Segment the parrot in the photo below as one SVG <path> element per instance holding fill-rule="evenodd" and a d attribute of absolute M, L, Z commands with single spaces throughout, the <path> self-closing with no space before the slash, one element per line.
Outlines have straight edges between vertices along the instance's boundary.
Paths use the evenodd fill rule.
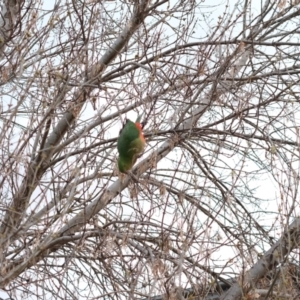
<path fill-rule="evenodd" d="M 127 119 L 120 132 L 117 142 L 117 146 L 119 154 L 118 163 L 118 168 L 121 173 L 126 173 L 132 168 L 136 161 L 139 156 L 143 153 L 146 143 L 143 132 L 143 125 L 140 121 L 142 116 L 138 116 L 135 122 L 130 121 L 132 120 Z"/>

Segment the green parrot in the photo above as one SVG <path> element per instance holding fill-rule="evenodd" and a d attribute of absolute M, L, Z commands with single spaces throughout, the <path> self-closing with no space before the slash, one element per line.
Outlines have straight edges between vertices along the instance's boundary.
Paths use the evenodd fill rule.
<path fill-rule="evenodd" d="M 125 173 L 131 169 L 135 163 L 137 159 L 143 152 L 146 144 L 142 129 L 144 128 L 141 122 L 140 124 L 141 117 L 139 115 L 135 123 L 128 119 L 127 120 L 120 132 L 117 143 L 118 153 L 119 151 L 118 166 L 120 173 Z"/>

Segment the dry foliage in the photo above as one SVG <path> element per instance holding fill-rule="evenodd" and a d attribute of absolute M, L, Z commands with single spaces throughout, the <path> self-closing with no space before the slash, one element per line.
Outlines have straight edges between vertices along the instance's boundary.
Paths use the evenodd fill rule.
<path fill-rule="evenodd" d="M 296 300 L 299 295 L 291 269 L 283 271 L 287 267 L 299 264 L 299 230 L 297 221 L 289 230 L 288 226 L 299 214 L 299 84 L 300 80 L 299 1 L 235 1 L 221 6 L 219 2 L 174 0 L 151 1 L 145 0 L 126 1 L 118 0 L 65 1 L 2 0 L 0 21 L 0 81 L 1 85 L 0 138 L 1 147 L 0 202 L 0 288 L 16 299 L 147 299 L 156 295 L 179 299 L 184 290 L 192 289 L 191 297 L 208 298 L 211 292 L 221 293 L 220 284 L 237 278 L 236 295 L 229 289 L 222 299 L 255 299 L 264 293 L 277 299 L 287 295 Z M 116 142 L 122 122 L 128 117 L 134 119 L 142 111 L 145 122 L 146 151 L 128 176 L 121 176 L 116 169 Z M 281 273 L 272 278 L 270 271 Z"/>

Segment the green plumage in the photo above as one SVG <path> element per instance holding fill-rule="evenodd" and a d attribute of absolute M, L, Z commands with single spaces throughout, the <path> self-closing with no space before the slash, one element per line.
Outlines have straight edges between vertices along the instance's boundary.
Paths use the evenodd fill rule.
<path fill-rule="evenodd" d="M 129 120 L 126 121 L 126 123 L 120 132 L 120 134 L 117 143 L 118 153 L 119 151 L 118 167 L 120 172 L 125 173 L 130 170 L 135 163 L 138 157 L 144 150 L 145 146 L 145 142 L 140 122 L 140 116 L 135 123 Z"/>

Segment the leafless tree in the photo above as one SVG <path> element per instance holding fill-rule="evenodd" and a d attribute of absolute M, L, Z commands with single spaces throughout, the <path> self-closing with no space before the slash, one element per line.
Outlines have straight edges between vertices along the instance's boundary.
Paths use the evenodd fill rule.
<path fill-rule="evenodd" d="M 0 287 L 10 297 L 20 299 L 155 299 L 209 298 L 212 294 L 223 299 L 280 299 L 299 299 L 299 205 L 298 192 L 300 171 L 299 146 L 300 88 L 300 40 L 300 1 L 228 1 L 227 5 L 215 1 L 83 0 L 45 1 L 3 0 L 1 5 L 0 32 L 1 131 L 0 222 Z M 116 166 L 117 153 L 116 142 L 122 123 L 127 117 L 133 119 L 142 112 L 146 124 L 144 128 L 147 145 L 145 152 L 128 175 L 120 174 Z"/>

